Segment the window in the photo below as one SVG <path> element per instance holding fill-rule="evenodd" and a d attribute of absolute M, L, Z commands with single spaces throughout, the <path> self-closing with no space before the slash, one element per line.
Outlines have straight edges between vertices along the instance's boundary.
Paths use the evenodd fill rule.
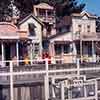
<path fill-rule="evenodd" d="M 71 31 L 70 30 L 70 25 L 62 25 L 62 26 L 58 28 L 59 33 L 62 32 L 62 33 L 67 32 Z"/>
<path fill-rule="evenodd" d="M 39 15 L 42 16 L 46 16 L 46 13 L 44 9 L 39 9 Z"/>
<path fill-rule="evenodd" d="M 29 32 L 30 37 L 31 36 L 35 36 L 36 34 L 35 35 L 35 30 L 36 26 L 32 23 L 30 23 L 28 24 Z"/>
<path fill-rule="evenodd" d="M 61 31 L 62 33 L 67 32 L 67 26 L 63 26 Z"/>
<path fill-rule="evenodd" d="M 80 55 L 80 43 L 76 43 L 77 54 Z"/>
<path fill-rule="evenodd" d="M 82 30 L 82 25 L 78 25 L 78 32 L 81 32 Z"/>
<path fill-rule="evenodd" d="M 64 44 L 63 46 L 64 48 L 64 52 L 65 54 L 70 52 L 70 46 L 68 44 Z"/>
<path fill-rule="evenodd" d="M 47 25 L 47 35 L 51 35 L 52 27 L 52 25 Z"/>
<path fill-rule="evenodd" d="M 47 14 L 48 12 L 48 16 L 52 16 L 53 15 L 53 11 L 52 10 L 48 10 Z"/>
<path fill-rule="evenodd" d="M 62 49 L 60 44 L 56 44 L 55 47 L 55 52 L 58 56 L 59 55 L 62 53 Z"/>
<path fill-rule="evenodd" d="M 39 50 L 39 43 L 35 43 L 34 46 L 34 50 L 35 54 L 38 54 Z"/>
<path fill-rule="evenodd" d="M 87 32 L 90 32 L 90 25 L 87 25 Z"/>
<path fill-rule="evenodd" d="M 61 55 L 63 51 L 64 54 L 70 53 L 68 52 L 72 52 L 71 48 L 72 49 L 70 46 L 70 44 L 56 44 L 55 47 L 55 51 L 56 55 Z"/>
<path fill-rule="evenodd" d="M 88 55 L 91 56 L 92 56 L 92 44 L 88 44 Z"/>

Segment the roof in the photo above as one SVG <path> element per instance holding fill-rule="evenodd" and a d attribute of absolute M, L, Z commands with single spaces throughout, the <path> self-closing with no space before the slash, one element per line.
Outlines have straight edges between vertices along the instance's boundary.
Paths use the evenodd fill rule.
<path fill-rule="evenodd" d="M 86 15 L 91 18 L 97 18 L 97 16 L 92 14 L 93 13 L 90 13 L 86 11 L 82 11 L 81 13 L 73 13 L 72 16 L 81 17 L 85 15 Z"/>
<path fill-rule="evenodd" d="M 7 22 L 0 22 L 0 39 L 18 39 L 19 37 L 19 35 L 17 31 L 18 31 L 18 29 L 14 24 Z"/>
<path fill-rule="evenodd" d="M 62 41 L 73 41 L 71 40 L 72 38 L 71 32 L 63 32 L 65 33 L 60 33 L 53 35 L 47 39 L 49 39 L 49 41 L 54 41 L 52 40 L 57 41 L 59 41 L 57 40 Z M 66 37 L 67 37 L 67 38 L 66 39 Z"/>
<path fill-rule="evenodd" d="M 16 25 L 13 24 L 8 22 L 0 22 L 0 40 L 12 40 L 23 39 L 27 39 L 27 31 L 22 31 L 17 28 Z"/>
<path fill-rule="evenodd" d="M 34 7 L 42 9 L 52 9 L 50 10 L 55 9 L 53 7 L 46 3 L 41 3 L 39 4 L 34 6 Z"/>
<path fill-rule="evenodd" d="M 18 25 L 19 25 L 25 22 L 26 21 L 31 17 L 34 19 L 43 26 L 45 25 L 36 17 L 32 14 L 29 15 L 19 22 Z"/>

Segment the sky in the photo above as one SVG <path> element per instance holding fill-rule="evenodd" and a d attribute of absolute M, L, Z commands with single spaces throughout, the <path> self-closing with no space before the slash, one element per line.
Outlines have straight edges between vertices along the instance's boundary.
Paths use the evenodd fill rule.
<path fill-rule="evenodd" d="M 100 16 L 100 0 L 77 0 L 81 3 L 85 3 L 86 4 L 85 9 L 85 10 L 89 12 L 97 15 Z"/>

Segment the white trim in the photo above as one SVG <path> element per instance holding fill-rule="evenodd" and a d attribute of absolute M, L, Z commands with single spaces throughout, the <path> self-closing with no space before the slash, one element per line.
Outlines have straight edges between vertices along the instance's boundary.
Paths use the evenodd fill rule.
<path fill-rule="evenodd" d="M 2 55 L 2 65 L 4 68 L 4 61 L 3 63 L 4 59 L 4 43 L 2 41 L 1 45 Z"/>
<path fill-rule="evenodd" d="M 21 37 L 17 36 L 0 36 L 0 39 L 19 39 Z"/>
<path fill-rule="evenodd" d="M 16 45 L 16 51 L 17 61 L 17 65 L 19 65 L 18 58 L 19 60 L 19 45 L 17 40 Z"/>

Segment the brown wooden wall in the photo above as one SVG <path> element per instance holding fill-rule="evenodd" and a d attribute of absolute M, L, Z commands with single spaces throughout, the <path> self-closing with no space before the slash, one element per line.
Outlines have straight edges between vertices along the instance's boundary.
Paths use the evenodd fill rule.
<path fill-rule="evenodd" d="M 25 85 L 19 86 L 14 86 L 14 100 L 44 100 L 44 88 L 43 84 L 38 84 L 34 85 L 30 84 L 32 85 L 27 85 L 23 86 Z M 0 100 L 10 100 L 10 91 L 9 87 L 4 87 L 0 86 Z"/>

